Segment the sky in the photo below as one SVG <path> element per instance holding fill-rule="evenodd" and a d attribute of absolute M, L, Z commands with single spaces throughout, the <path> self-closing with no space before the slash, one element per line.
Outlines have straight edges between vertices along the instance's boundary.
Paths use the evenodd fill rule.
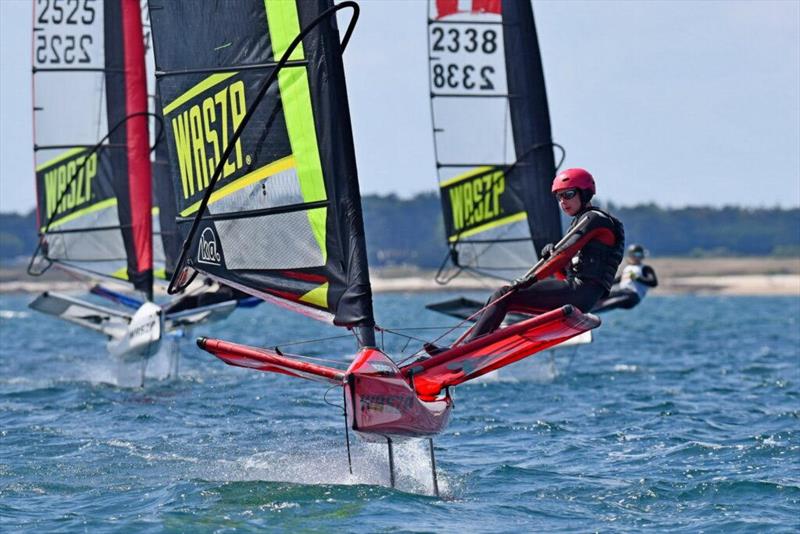
<path fill-rule="evenodd" d="M 692 205 L 763 207 L 800 207 L 800 0 L 757 1 L 659 1 L 533 1 L 548 93 L 554 140 L 567 149 L 566 167 L 584 166 L 596 176 L 600 198 L 622 206 L 651 202 L 668 207 Z M 428 90 L 426 2 L 422 0 L 361 0 L 361 17 L 344 58 L 362 193 L 395 194 L 404 197 L 437 189 Z M 31 2 L 27 0 L 0 0 L 0 212 L 26 212 L 34 206 L 30 78 Z"/>

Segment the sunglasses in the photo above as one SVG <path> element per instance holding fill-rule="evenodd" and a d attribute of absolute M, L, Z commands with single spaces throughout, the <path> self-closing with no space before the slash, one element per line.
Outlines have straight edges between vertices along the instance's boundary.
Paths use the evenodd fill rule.
<path fill-rule="evenodd" d="M 560 191 L 555 193 L 555 197 L 557 201 L 564 200 L 570 200 L 574 198 L 578 193 L 578 189 L 567 189 L 569 190 Z"/>

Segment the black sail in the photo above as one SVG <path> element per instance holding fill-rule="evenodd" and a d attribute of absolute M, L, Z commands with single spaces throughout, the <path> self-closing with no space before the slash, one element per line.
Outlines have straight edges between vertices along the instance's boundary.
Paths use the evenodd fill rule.
<path fill-rule="evenodd" d="M 154 264 L 156 278 L 168 281 L 174 273 L 180 250 L 181 242 L 178 231 L 176 220 L 177 216 L 174 193 L 170 179 L 169 157 L 168 146 L 163 130 L 164 126 L 163 121 L 153 120 L 155 133 L 153 142 L 155 146 L 152 159 L 153 195 L 153 220 Z M 157 93 L 153 99 L 154 113 L 155 117 L 161 117 L 161 102 L 160 97 Z"/>
<path fill-rule="evenodd" d="M 312 316 L 350 327 L 374 324 L 356 168 L 339 35 L 334 12 L 314 21 L 334 4 L 329 0 L 235 0 L 224 2 L 149 1 L 159 91 L 162 96 L 172 184 L 177 206 L 179 234 L 187 243 L 186 265 L 230 286 Z M 276 66 L 298 33 L 314 24 L 277 74 Z M 274 79 L 258 106 L 252 106 L 257 94 L 272 75 Z M 244 123 L 240 138 L 233 140 L 233 133 Z M 201 204 L 208 193 L 207 208 L 201 211 Z M 218 168 L 218 182 L 209 187 Z M 193 233 L 192 226 L 199 213 L 199 223 Z M 230 142 L 230 154 L 223 159 Z"/>
<path fill-rule="evenodd" d="M 549 190 L 555 171 L 551 130 L 543 70 L 530 1 L 470 0 L 430 0 L 428 13 L 431 104 L 439 183 L 447 238 L 452 260 L 457 266 L 510 280 L 523 274 L 537 261 L 541 249 L 547 242 L 557 242 L 561 235 L 561 222 L 558 207 Z"/>

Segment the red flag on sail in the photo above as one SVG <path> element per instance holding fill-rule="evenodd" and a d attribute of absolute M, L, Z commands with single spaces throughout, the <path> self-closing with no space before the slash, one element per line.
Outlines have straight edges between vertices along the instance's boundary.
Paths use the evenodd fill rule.
<path fill-rule="evenodd" d="M 501 5 L 501 0 L 436 0 L 437 20 L 457 13 L 490 13 L 501 14 L 502 10 Z"/>

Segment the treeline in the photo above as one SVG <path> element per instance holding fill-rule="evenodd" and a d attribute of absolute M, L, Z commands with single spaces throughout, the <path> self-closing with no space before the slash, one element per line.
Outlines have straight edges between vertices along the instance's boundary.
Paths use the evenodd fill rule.
<path fill-rule="evenodd" d="M 624 207 L 607 204 L 606 208 L 622 220 L 625 226 L 627 243 L 640 243 L 656 256 L 800 256 L 800 208 L 786 209 L 775 208 L 759 209 L 731 207 L 717 208 L 706 207 L 662 208 L 652 204 Z M 438 268 L 447 253 L 439 197 L 434 193 L 424 193 L 409 199 L 400 199 L 395 196 L 368 196 L 363 199 L 365 223 L 370 266 L 409 264 L 425 268 Z"/>
<path fill-rule="evenodd" d="M 0 262 L 6 262 L 24 256 L 32 254 L 38 241 L 36 227 L 36 214 L 35 210 L 31 210 L 28 214 L 22 215 L 14 213 L 0 213 Z"/>
<path fill-rule="evenodd" d="M 676 209 L 648 204 L 630 207 L 606 206 L 625 223 L 627 242 L 643 244 L 652 254 L 661 256 L 800 256 L 800 208 L 786 209 L 774 208 L 770 209 L 693 207 Z M 438 195 L 432 192 L 419 194 L 411 199 L 401 199 L 394 195 L 383 196 L 369 195 L 362 198 L 370 266 L 412 265 L 429 269 L 438 267 L 448 252 L 444 242 L 444 229 Z M 36 246 L 35 214 L 32 210 L 28 215 L 0 214 L 0 260 L 7 261 L 12 258 L 29 255 Z"/>

